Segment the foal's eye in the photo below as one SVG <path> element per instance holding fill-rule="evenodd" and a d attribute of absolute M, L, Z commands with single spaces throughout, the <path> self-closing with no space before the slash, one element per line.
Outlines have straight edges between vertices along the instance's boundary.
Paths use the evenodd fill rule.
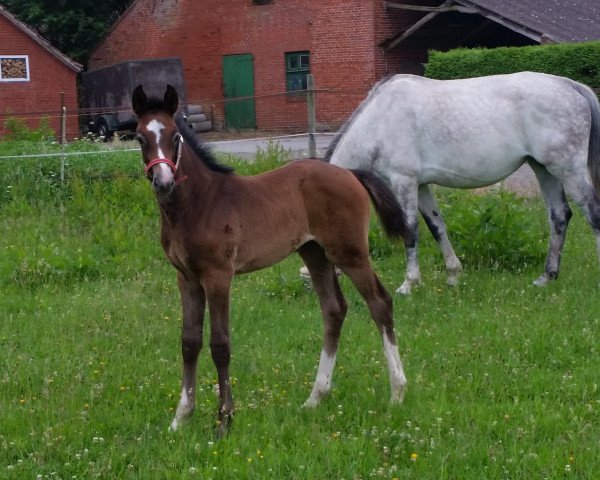
<path fill-rule="evenodd" d="M 142 146 L 146 144 L 146 140 L 144 136 L 142 134 L 138 133 L 137 135 L 136 133 L 136 138 L 140 145 Z"/>

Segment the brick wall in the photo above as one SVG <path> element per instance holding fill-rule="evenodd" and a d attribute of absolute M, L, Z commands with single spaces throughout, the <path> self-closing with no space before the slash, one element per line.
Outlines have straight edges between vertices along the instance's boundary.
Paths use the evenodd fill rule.
<path fill-rule="evenodd" d="M 276 0 L 269 5 L 259 6 L 248 0 L 162 0 L 138 0 L 91 55 L 89 67 L 96 68 L 131 59 L 178 56 L 182 59 L 189 103 L 202 103 L 207 111 L 212 112 L 217 125 L 223 121 L 222 56 L 234 54 L 253 54 L 254 64 L 257 126 L 261 129 L 290 131 L 307 129 L 306 99 L 301 96 L 277 95 L 285 93 L 285 52 L 310 50 L 311 68 L 318 88 L 346 90 L 345 94 L 319 94 L 317 98 L 317 120 L 320 124 L 335 127 L 342 123 L 362 98 L 375 79 L 374 60 L 373 0 Z"/>
<path fill-rule="evenodd" d="M 15 117 L 21 117 L 24 113 L 38 112 L 34 115 L 27 115 L 29 127 L 37 127 L 42 116 L 50 117 L 50 125 L 58 136 L 60 129 L 60 121 L 58 117 L 61 105 L 60 93 L 64 92 L 67 111 L 76 112 L 77 106 L 76 73 L 7 20 L 0 15 L 0 55 L 29 55 L 30 82 L 0 82 L 0 130 L 0 135 L 4 134 L 4 125 L 6 118 L 6 113 L 13 113 Z M 76 115 L 69 115 L 67 121 L 67 134 L 70 139 L 79 135 L 78 119 Z"/>

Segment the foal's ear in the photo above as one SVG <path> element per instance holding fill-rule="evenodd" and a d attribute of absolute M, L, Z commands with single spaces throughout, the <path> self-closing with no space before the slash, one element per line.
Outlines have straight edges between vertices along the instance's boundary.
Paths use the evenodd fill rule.
<path fill-rule="evenodd" d="M 139 117 L 145 113 L 147 109 L 147 97 L 143 89 L 142 85 L 138 85 L 134 90 L 132 96 L 132 107 L 135 114 Z"/>
<path fill-rule="evenodd" d="M 176 89 L 168 83 L 164 96 L 164 102 L 167 112 L 174 115 L 178 108 L 178 95 Z"/>

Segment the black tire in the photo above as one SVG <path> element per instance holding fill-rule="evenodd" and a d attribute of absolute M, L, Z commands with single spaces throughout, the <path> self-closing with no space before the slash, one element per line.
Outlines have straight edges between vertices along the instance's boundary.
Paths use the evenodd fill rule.
<path fill-rule="evenodd" d="M 188 115 L 194 115 L 201 114 L 203 113 L 203 109 L 201 105 L 189 105 L 188 108 Z"/>
<path fill-rule="evenodd" d="M 192 123 L 190 124 L 195 132 L 198 133 L 208 132 L 208 131 L 212 130 L 212 122 L 210 121 L 203 121 L 205 122 Z"/>
<path fill-rule="evenodd" d="M 96 131 L 99 137 L 104 137 L 104 141 L 108 141 L 109 140 L 113 137 L 114 133 L 109 127 L 108 124 L 105 119 L 101 118 L 97 121 L 96 126 Z"/>
<path fill-rule="evenodd" d="M 207 119 L 205 114 L 189 114 L 187 118 L 187 122 L 190 123 L 198 123 L 205 122 Z"/>

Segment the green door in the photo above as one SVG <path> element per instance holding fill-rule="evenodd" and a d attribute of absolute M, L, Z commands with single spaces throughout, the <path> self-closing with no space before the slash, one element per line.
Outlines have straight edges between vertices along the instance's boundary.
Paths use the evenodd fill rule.
<path fill-rule="evenodd" d="M 239 55 L 229 55 L 223 57 L 223 72 L 224 92 L 225 100 L 242 97 L 250 97 L 254 96 L 254 82 L 253 59 L 251 54 L 241 54 Z M 255 103 L 253 98 L 243 100 L 233 100 L 225 102 L 225 119 L 227 129 L 251 129 L 256 128 Z"/>

